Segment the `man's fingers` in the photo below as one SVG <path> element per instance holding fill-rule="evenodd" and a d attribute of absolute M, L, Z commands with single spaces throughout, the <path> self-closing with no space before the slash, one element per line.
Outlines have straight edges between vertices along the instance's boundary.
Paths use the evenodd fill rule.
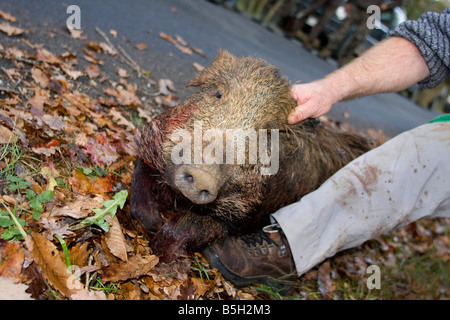
<path fill-rule="evenodd" d="M 296 108 L 291 111 L 288 117 L 288 123 L 290 124 L 294 124 L 307 118 L 308 116 L 308 114 L 306 114 L 301 106 L 297 106 Z"/>

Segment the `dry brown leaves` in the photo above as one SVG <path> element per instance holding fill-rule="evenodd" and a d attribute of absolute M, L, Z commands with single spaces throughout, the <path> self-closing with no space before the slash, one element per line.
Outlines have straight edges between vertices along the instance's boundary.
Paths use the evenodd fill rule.
<path fill-rule="evenodd" d="M 25 221 L 24 229 L 29 233 L 24 242 L 0 241 L 0 297 L 46 299 L 60 298 L 65 299 L 192 299 L 253 298 L 230 284 L 198 254 L 193 268 L 191 258 L 186 257 L 171 264 L 163 264 L 153 255 L 147 239 L 131 220 L 128 204 L 113 217 L 105 215 L 110 230 L 106 233 L 95 227 L 74 228 L 74 223 L 93 215 L 93 209 L 102 208 L 104 200 L 110 200 L 115 193 L 130 186 L 134 160 L 132 141 L 137 119 L 142 123 L 149 120 L 154 113 L 140 96 L 134 76 L 124 64 L 117 68 L 113 75 L 103 71 L 104 61 L 118 58 L 119 53 L 109 41 L 90 40 L 79 32 L 70 32 L 71 38 L 85 43 L 81 53 L 67 50 L 58 55 L 44 45 L 32 45 L 32 34 L 23 42 L 0 46 L 0 137 L 1 151 L 0 168 L 24 178 L 35 193 L 39 194 L 46 190 L 54 190 L 54 196 L 44 207 L 38 221 L 31 217 L 30 201 L 26 196 L 26 189 L 9 192 L 4 181 L 0 179 L 1 189 L 7 191 L 0 200 L 3 205 Z M 159 81 L 159 91 L 151 96 L 170 107 L 178 101 L 173 84 L 168 78 Z M 0 24 L 3 37 L 20 37 L 28 32 L 11 24 L 16 22 L 16 18 L 0 10 Z M 9 167 L 14 155 L 7 150 L 18 147 L 28 158 L 25 162 L 18 158 L 15 167 Z M 146 48 L 145 42 L 135 45 L 140 51 Z M 119 75 L 119 81 L 112 81 L 110 77 Z M 117 38 L 117 32 L 110 30 L 110 35 Z M 80 67 L 80 58 L 88 65 Z M 123 56 L 128 55 L 118 45 Z M 6 231 L 0 226 L 0 236 Z M 177 43 L 182 43 L 182 39 L 177 37 Z"/>
<path fill-rule="evenodd" d="M 160 32 L 159 36 L 163 39 L 173 44 L 177 49 L 183 53 L 188 55 L 192 55 L 193 53 L 194 52 L 204 57 L 206 57 L 205 56 L 204 52 L 200 49 L 192 45 L 189 45 L 182 37 L 178 35 L 172 36 L 163 32 Z"/>

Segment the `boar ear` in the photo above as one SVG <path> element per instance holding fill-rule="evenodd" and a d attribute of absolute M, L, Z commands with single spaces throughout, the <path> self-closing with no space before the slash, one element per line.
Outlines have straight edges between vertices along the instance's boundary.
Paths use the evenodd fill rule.
<path fill-rule="evenodd" d="M 236 57 L 236 56 L 232 54 L 225 50 L 220 49 L 213 63 L 213 65 L 216 64 L 221 65 L 225 64 L 232 63 Z"/>
<path fill-rule="evenodd" d="M 225 50 L 219 50 L 218 54 L 210 66 L 206 68 L 197 74 L 185 87 L 193 86 L 197 86 L 196 87 L 205 85 L 205 84 L 213 82 L 220 74 L 219 70 L 227 66 L 232 65 L 234 60 L 237 57 Z"/>

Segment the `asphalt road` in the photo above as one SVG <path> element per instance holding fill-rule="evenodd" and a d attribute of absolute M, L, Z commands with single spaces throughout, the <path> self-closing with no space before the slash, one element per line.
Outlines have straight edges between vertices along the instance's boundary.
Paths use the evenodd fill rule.
<path fill-rule="evenodd" d="M 15 15 L 19 19 L 15 25 L 34 30 L 34 35 L 47 45 L 56 47 L 65 45 L 48 38 L 48 29 L 63 33 L 67 19 L 66 6 L 74 4 L 81 8 L 81 26 L 85 35 L 90 39 L 102 40 L 95 30 L 96 26 L 106 31 L 113 29 L 117 31 L 120 39 L 130 44 L 145 42 L 148 46 L 145 51 L 134 50 L 130 53 L 139 64 L 146 69 L 151 70 L 155 78 L 171 78 L 177 88 L 182 88 L 196 72 L 192 65 L 194 61 L 205 66 L 212 61 L 219 49 L 225 49 L 237 55 L 248 55 L 264 58 L 282 70 L 289 78 L 292 83 L 299 81 L 308 82 L 319 78 L 334 70 L 335 66 L 318 58 L 302 48 L 298 42 L 289 40 L 278 34 L 269 31 L 245 17 L 204 0 L 106 0 L 74 0 L 66 1 L 44 0 L 1 0 L 0 9 Z M 386 134 L 392 136 L 426 122 L 438 115 L 423 109 L 397 94 L 381 94 L 335 105 L 329 115 L 338 120 L 360 128 L 382 128 Z M 207 57 L 203 57 L 197 54 L 187 55 L 181 52 L 170 43 L 158 36 L 161 31 L 171 35 L 179 35 L 190 44 L 203 50 Z"/>

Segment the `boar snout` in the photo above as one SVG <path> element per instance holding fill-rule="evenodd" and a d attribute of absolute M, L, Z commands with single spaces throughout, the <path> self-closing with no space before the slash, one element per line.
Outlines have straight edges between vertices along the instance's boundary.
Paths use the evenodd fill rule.
<path fill-rule="evenodd" d="M 175 172 L 175 185 L 183 195 L 196 204 L 206 204 L 212 202 L 216 199 L 218 192 L 218 188 L 217 181 L 211 173 L 200 168 L 190 165 L 180 165 Z"/>

